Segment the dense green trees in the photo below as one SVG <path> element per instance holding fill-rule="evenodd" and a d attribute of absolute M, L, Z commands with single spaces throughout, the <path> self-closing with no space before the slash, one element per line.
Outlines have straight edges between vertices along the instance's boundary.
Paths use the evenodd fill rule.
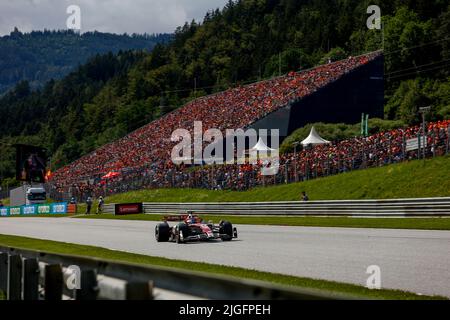
<path fill-rule="evenodd" d="M 151 49 L 158 43 L 170 40 L 171 36 L 166 34 L 156 35 L 119 35 L 96 32 L 85 33 L 80 35 L 72 31 L 35 31 L 24 34 L 16 28 L 11 34 L 0 38 L 0 94 L 13 86 L 20 80 L 27 80 L 33 88 L 39 88 L 51 79 L 59 79 L 66 75 L 80 64 L 84 64 L 90 57 L 96 54 L 104 54 L 110 52 L 116 53 L 122 50 L 134 49 L 138 50 Z"/>
<path fill-rule="evenodd" d="M 122 52 L 117 55 L 109 54 L 95 57 L 62 80 L 48 82 L 40 91 L 33 91 L 29 83 L 23 82 L 0 100 L 0 138 L 4 141 L 34 141 L 47 147 L 51 150 L 53 168 L 58 167 L 153 120 L 196 97 L 222 90 L 231 86 L 295 70 L 308 68 L 326 61 L 384 48 L 386 64 L 386 119 L 400 121 L 393 124 L 417 122 L 417 107 L 432 105 L 434 110 L 429 119 L 449 118 L 450 114 L 449 77 L 450 42 L 448 37 L 450 8 L 444 0 L 398 0 L 382 3 L 378 0 L 239 0 L 229 2 L 224 9 L 207 12 L 203 23 L 193 21 L 177 28 L 170 44 L 157 45 L 151 53 L 138 53 Z M 367 15 L 366 10 L 369 4 L 380 4 L 385 35 L 379 30 L 368 30 L 366 26 Z M 0 164 L 8 174 L 12 174 L 11 167 L 0 158 Z"/>

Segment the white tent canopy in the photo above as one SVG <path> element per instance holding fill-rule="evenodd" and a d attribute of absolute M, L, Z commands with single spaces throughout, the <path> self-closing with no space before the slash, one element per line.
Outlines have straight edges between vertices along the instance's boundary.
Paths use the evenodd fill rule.
<path fill-rule="evenodd" d="M 320 136 L 317 132 L 313 126 L 309 135 L 306 139 L 301 142 L 302 145 L 312 145 L 329 144 L 330 142 L 320 137 Z"/>
<path fill-rule="evenodd" d="M 259 139 L 256 145 L 248 151 L 252 151 L 269 152 L 276 151 L 276 149 L 273 149 L 267 146 L 262 139 L 263 138 L 259 138 Z"/>

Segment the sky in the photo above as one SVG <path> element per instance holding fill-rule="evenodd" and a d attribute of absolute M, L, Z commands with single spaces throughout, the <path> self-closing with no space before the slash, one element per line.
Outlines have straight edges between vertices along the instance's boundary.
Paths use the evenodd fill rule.
<path fill-rule="evenodd" d="M 124 34 L 141 33 L 172 33 L 176 27 L 194 19 L 198 21 L 203 20 L 205 13 L 209 10 L 223 7 L 229 0 L 0 0 L 0 36 L 9 34 L 16 27 L 23 32 L 29 32 L 33 30 L 56 29 L 67 29 L 67 20 L 74 22 L 73 18 L 69 19 L 72 15 L 72 10 L 70 14 L 66 13 L 69 6 L 74 5 L 79 6 L 80 12 L 81 32 L 95 31 Z"/>

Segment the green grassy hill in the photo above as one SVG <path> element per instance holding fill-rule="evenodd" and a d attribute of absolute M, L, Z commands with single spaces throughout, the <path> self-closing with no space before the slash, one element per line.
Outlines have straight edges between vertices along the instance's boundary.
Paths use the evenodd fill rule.
<path fill-rule="evenodd" d="M 262 188 L 256 188 L 245 192 L 201 190 L 197 189 L 166 189 L 144 190 L 115 195 L 107 198 L 106 203 L 135 202 L 213 202 L 268 201 L 286 201 L 299 200 L 300 192 L 306 190 L 311 200 L 362 199 L 380 199 L 426 197 L 439 197 L 450 196 L 450 155 L 424 161 L 414 161 L 377 168 L 367 169 L 299 183 Z"/>

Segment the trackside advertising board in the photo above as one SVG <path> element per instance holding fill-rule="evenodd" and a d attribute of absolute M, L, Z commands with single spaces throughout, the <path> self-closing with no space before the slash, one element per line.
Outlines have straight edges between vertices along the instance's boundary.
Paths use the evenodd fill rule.
<path fill-rule="evenodd" d="M 7 216 L 30 215 L 34 215 L 57 214 L 66 214 L 68 211 L 68 206 L 66 202 L 62 203 L 42 204 L 31 205 L 27 205 L 15 207 L 0 207 L 0 216 Z"/>
<path fill-rule="evenodd" d="M 116 204 L 115 207 L 115 215 L 123 215 L 138 214 L 143 213 L 143 204 L 141 203 L 127 203 L 125 204 Z"/>

